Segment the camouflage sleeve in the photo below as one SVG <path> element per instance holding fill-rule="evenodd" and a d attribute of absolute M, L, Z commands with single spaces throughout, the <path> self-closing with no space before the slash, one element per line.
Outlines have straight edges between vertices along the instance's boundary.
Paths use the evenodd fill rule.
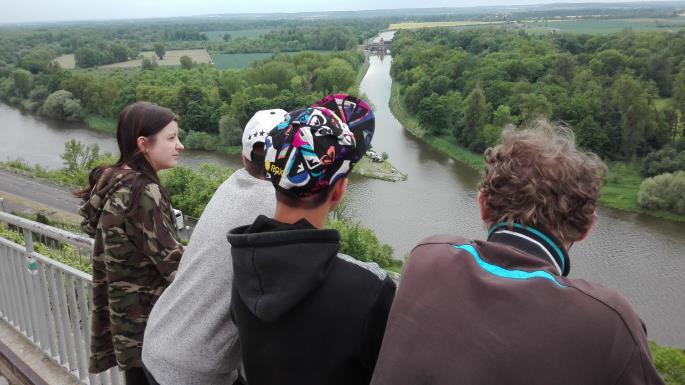
<path fill-rule="evenodd" d="M 148 184 L 141 195 L 138 209 L 135 215 L 136 226 L 143 232 L 141 242 L 144 254 L 149 257 L 163 277 L 169 282 L 173 280 L 183 253 L 183 247 L 177 240 L 178 232 L 173 222 L 170 207 L 162 203 L 162 195 L 157 184 Z"/>

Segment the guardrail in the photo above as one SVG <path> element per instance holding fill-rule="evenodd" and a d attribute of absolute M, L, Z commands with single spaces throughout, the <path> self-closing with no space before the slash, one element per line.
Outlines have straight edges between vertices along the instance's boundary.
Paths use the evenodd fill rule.
<path fill-rule="evenodd" d="M 60 242 L 90 252 L 94 243 L 91 239 L 0 211 L 0 221 L 19 229 L 23 233 L 25 245 L 20 245 L 0 236 L 0 317 L 22 334 L 49 357 L 84 384 L 93 385 L 118 385 L 124 382 L 120 372 L 116 367 L 96 375 L 88 373 L 88 363 L 90 352 L 92 295 L 92 279 L 90 275 L 42 255 L 34 250 L 34 237 L 52 240 L 48 243 Z"/>

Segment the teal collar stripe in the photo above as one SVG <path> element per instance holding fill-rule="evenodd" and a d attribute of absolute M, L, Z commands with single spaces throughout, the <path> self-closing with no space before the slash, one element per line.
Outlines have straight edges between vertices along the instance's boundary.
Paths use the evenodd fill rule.
<path fill-rule="evenodd" d="M 534 228 L 529 226 L 525 226 L 519 223 L 513 223 L 513 227 L 524 230 L 529 231 L 539 237 L 552 247 L 559 257 L 561 264 L 561 268 L 562 272 L 566 272 L 565 268 L 566 262 L 564 254 L 554 241 L 553 241 L 546 235 L 542 232 Z M 492 234 L 496 229 L 503 227 L 508 226 L 508 222 L 501 222 L 497 224 L 492 226 L 488 232 L 488 236 Z"/>
<path fill-rule="evenodd" d="M 471 244 L 465 244 L 463 245 L 456 245 L 453 247 L 469 252 L 478 265 L 484 270 L 493 275 L 504 278 L 519 280 L 524 280 L 536 278 L 540 278 L 548 280 L 565 289 L 566 286 L 559 283 L 555 277 L 544 271 L 539 271 L 529 272 L 518 270 L 509 270 L 486 262 L 481 259 L 476 250 Z"/>

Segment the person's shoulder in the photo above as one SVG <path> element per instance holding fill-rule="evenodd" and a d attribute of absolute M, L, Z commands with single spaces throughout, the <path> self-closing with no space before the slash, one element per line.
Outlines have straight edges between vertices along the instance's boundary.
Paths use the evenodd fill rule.
<path fill-rule="evenodd" d="M 156 205 L 160 204 L 163 196 L 161 190 L 160 186 L 156 183 L 150 183 L 146 184 L 142 192 L 141 197 L 142 198 L 149 200 Z"/>
<path fill-rule="evenodd" d="M 629 329 L 635 341 L 639 339 L 636 333 L 645 333 L 644 325 L 633 307 L 623 295 L 616 291 L 599 284 L 580 279 L 570 279 L 566 278 L 564 284 L 576 290 L 582 295 L 595 304 L 597 309 L 608 312 L 614 316 L 617 324 L 624 325 Z"/>
<path fill-rule="evenodd" d="M 425 238 L 418 242 L 418 244 L 414 247 L 413 251 L 417 248 L 424 246 L 433 245 L 442 245 L 451 247 L 453 246 L 467 244 L 471 241 L 463 237 L 453 234 L 437 234 Z"/>

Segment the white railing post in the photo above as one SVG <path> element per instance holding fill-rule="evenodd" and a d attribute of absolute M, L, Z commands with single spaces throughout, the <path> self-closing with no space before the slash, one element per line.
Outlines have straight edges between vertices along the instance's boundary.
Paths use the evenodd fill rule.
<path fill-rule="evenodd" d="M 24 245 L 19 245 L 7 239 L 0 237 L 0 317 L 6 321 L 31 341 L 47 355 L 84 384 L 93 385 L 122 385 L 123 379 L 117 367 L 96 375 L 88 373 L 90 346 L 92 295 L 92 276 L 35 252 L 33 237 L 37 235 L 40 242 L 48 242 L 50 247 L 60 243 L 74 246 L 80 255 L 83 250 L 92 250 L 93 241 L 89 238 L 12 215 L 0 211 L 0 222 L 16 227 L 24 235 Z"/>

